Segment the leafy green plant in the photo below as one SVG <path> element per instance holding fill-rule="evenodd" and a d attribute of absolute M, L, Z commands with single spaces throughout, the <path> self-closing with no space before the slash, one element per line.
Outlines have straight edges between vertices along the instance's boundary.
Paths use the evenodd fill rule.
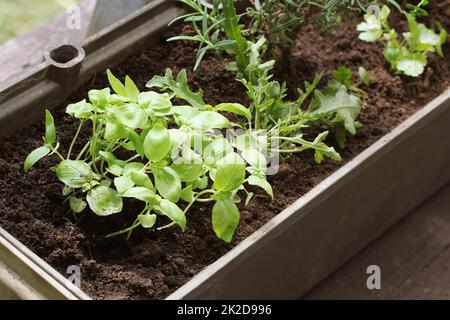
<path fill-rule="evenodd" d="M 431 29 L 427 28 L 424 24 L 417 22 L 416 16 L 427 14 L 423 7 L 429 1 L 422 1 L 416 6 L 411 5 L 407 7 L 412 11 L 408 12 L 401 9 L 399 5 L 392 1 L 389 2 L 394 4 L 408 20 L 409 32 L 402 33 L 402 40 L 397 31 L 391 28 L 388 21 L 390 10 L 388 6 L 383 6 L 378 16 L 370 13 L 364 16 L 365 21 L 358 25 L 357 30 L 361 32 L 359 36 L 360 39 L 367 42 L 374 42 L 378 41 L 384 44 L 384 55 L 386 59 L 390 64 L 392 70 L 396 73 L 414 77 L 420 76 L 424 71 L 427 64 L 427 58 L 430 53 L 436 52 L 443 57 L 442 46 L 447 41 L 447 33 L 440 23 L 436 23 L 440 32 L 437 33 Z"/>
<path fill-rule="evenodd" d="M 184 40 L 198 42 L 199 48 L 194 70 L 197 69 L 206 52 L 210 50 L 218 54 L 227 53 L 235 57 L 236 61 L 229 68 L 240 72 L 244 77 L 248 76 L 246 69 L 248 62 L 247 53 L 250 48 L 249 42 L 255 44 L 262 38 L 267 39 L 267 45 L 261 51 L 262 56 L 266 56 L 266 49 L 271 48 L 275 56 L 292 45 L 296 30 L 311 17 L 324 27 L 328 28 L 340 22 L 340 13 L 352 10 L 365 10 L 374 1 L 370 0 L 345 0 L 341 1 L 331 0 L 284 0 L 250 1 L 244 13 L 236 13 L 235 0 L 212 0 L 212 9 L 202 5 L 201 0 L 179 0 L 193 11 L 177 18 L 172 23 L 182 20 L 192 23 L 195 31 L 195 36 L 178 36 L 168 39 L 168 41 Z M 241 23 L 241 17 L 245 17 L 246 23 Z"/>
<path fill-rule="evenodd" d="M 298 90 L 298 97 L 295 101 L 287 100 L 287 85 L 272 79 L 271 71 L 275 60 L 264 61 L 267 44 L 265 34 L 249 41 L 249 33 L 242 28 L 232 0 L 214 1 L 212 11 L 206 11 L 199 1 L 182 0 L 196 11 L 180 18 L 192 21 L 197 34 L 192 37 L 176 37 L 171 40 L 191 40 L 201 43 L 196 67 L 207 50 L 225 51 L 237 58 L 228 68 L 237 71 L 251 101 L 248 106 L 226 102 L 213 106 L 205 103 L 202 91 L 194 92 L 189 87 L 185 69 L 174 76 L 169 68 L 163 76 L 156 76 L 148 82 L 147 87 L 159 90 L 141 92 L 128 75 L 123 83 L 108 71 L 110 88 L 89 91 L 87 99 L 67 106 L 66 112 L 80 122 L 65 158 L 59 151 L 54 121 L 50 112 L 46 110 L 46 128 L 43 146 L 32 152 L 25 161 L 24 168 L 26 172 L 38 161 L 47 156 L 56 155 L 60 161 L 54 169 L 58 178 L 64 185 L 63 191 L 75 216 L 88 209 L 100 216 L 108 216 L 122 212 L 124 199 L 131 198 L 142 202 L 142 209 L 129 227 L 110 234 L 109 237 L 127 234 L 128 239 L 137 227 L 159 230 L 177 226 L 185 231 L 187 214 L 195 203 L 213 202 L 212 227 L 218 238 L 230 242 L 239 222 L 239 210 L 237 205 L 245 195 L 245 205 L 251 200 L 253 193 L 247 190 L 248 186 L 258 186 L 273 198 L 273 190 L 267 179 L 270 159 L 313 149 L 316 162 L 320 163 L 326 157 L 339 161 L 341 157 L 334 148 L 324 143 L 329 131 L 320 132 L 312 141 L 306 139 L 304 129 L 315 123 L 322 123 L 335 130 L 338 143 L 343 148 L 347 133 L 354 134 L 360 125 L 357 121 L 364 92 L 352 82 L 352 72 L 344 68 L 337 69 L 323 90 L 318 90 L 321 74 L 311 83 L 306 82 L 304 90 Z M 90 138 L 76 155 L 74 149 L 84 125 L 91 131 Z M 369 75 L 362 68 L 359 72 L 364 83 L 370 83 Z M 183 101 L 183 106 L 171 103 L 174 98 Z M 230 113 L 234 114 L 232 122 L 226 116 Z M 164 224 L 161 217 L 168 219 L 169 223 Z"/>
<path fill-rule="evenodd" d="M 108 88 L 89 91 L 89 101 L 84 100 L 68 106 L 66 112 L 81 122 L 65 157 L 59 152 L 54 121 L 50 112 L 46 110 L 46 125 L 44 145 L 32 152 L 25 161 L 23 169 L 27 172 L 38 161 L 46 156 L 57 155 L 60 161 L 54 169 L 58 178 L 64 185 L 63 192 L 75 214 L 83 212 L 87 207 L 98 216 L 108 216 L 122 212 L 124 199 L 133 198 L 141 201 L 143 208 L 132 225 L 108 236 L 129 235 L 138 227 L 154 228 L 159 215 L 167 217 L 172 222 L 159 229 L 178 225 L 183 231 L 186 227 L 186 215 L 194 202 L 215 202 L 212 213 L 213 228 L 219 238 L 230 242 L 239 220 L 239 211 L 235 203 L 240 201 L 238 191 L 249 194 L 243 184 L 260 185 L 272 196 L 272 190 L 265 178 L 266 157 L 255 150 L 247 150 L 248 156 L 241 157 L 217 129 L 232 128 L 232 124 L 221 112 L 234 112 L 238 114 L 248 114 L 243 105 L 223 104 L 213 107 L 203 102 L 202 92 L 193 93 L 187 85 L 186 73 L 181 71 L 175 80 L 169 69 L 164 77 L 155 77 L 148 85 L 167 89 L 168 93 L 159 93 L 152 91 L 140 92 L 132 80 L 126 76 L 125 85 L 108 71 L 108 77 L 114 93 Z M 88 121 L 92 129 L 91 137 L 76 156 L 73 149 L 82 128 Z M 174 106 L 171 101 L 175 97 L 184 100 L 188 105 Z M 254 172 L 246 178 L 246 171 Z"/>
<path fill-rule="evenodd" d="M 78 120 L 79 125 L 65 157 L 59 151 L 54 120 L 50 112 L 46 112 L 44 145 L 30 153 L 23 166 L 26 172 L 41 159 L 47 156 L 56 155 L 60 161 L 54 168 L 57 178 L 64 184 L 63 193 L 76 217 L 88 208 L 98 216 L 108 216 L 122 212 L 124 199 L 133 198 L 142 202 L 142 208 L 132 225 L 107 236 L 130 235 L 137 227 L 163 229 L 178 225 L 183 231 L 186 227 L 186 215 L 194 203 L 214 202 L 212 213 L 212 227 L 219 238 L 230 242 L 239 221 L 239 211 L 236 205 L 244 194 L 246 204 L 254 194 L 246 189 L 246 185 L 258 186 L 273 198 L 272 186 L 267 182 L 268 159 L 280 154 L 301 152 L 308 149 L 315 150 L 316 162 L 321 162 L 324 156 L 340 161 L 340 154 L 323 142 L 329 132 L 324 132 L 311 141 L 305 140 L 300 130 L 319 118 L 335 125 L 349 122 L 350 113 L 345 108 L 328 110 L 328 101 L 317 100 L 308 111 L 301 111 L 299 101 L 285 101 L 285 89 L 275 81 L 261 79 L 257 88 L 249 84 L 248 91 L 254 102 L 248 107 L 235 103 L 224 103 L 214 106 L 206 104 L 201 91 L 194 92 L 189 88 L 185 70 L 181 71 L 175 78 L 169 68 L 164 76 L 155 76 L 146 86 L 150 88 L 156 87 L 165 93 L 150 91 L 141 92 L 128 76 L 123 83 L 108 71 L 108 77 L 113 94 L 109 88 L 88 91 L 88 99 L 67 106 L 66 113 Z M 90 138 L 78 153 L 74 150 L 79 135 L 85 125 L 91 131 Z M 264 108 L 270 109 L 258 122 L 254 122 L 254 115 Z M 232 129 L 243 129 L 241 133 L 224 136 L 221 130 Z M 235 123 L 224 116 L 223 112 L 235 114 L 239 120 Z M 167 225 L 156 224 L 161 215 L 171 220 Z M 173 98 L 182 99 L 187 105 L 172 105 Z M 303 94 L 303 101 L 313 90 L 312 84 Z M 297 110 L 292 113 L 281 113 L 277 110 Z"/>

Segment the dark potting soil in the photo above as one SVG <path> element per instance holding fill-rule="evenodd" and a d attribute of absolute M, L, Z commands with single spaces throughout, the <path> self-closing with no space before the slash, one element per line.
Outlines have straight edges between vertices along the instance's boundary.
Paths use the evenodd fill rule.
<path fill-rule="evenodd" d="M 241 221 L 232 243 L 227 244 L 217 239 L 212 231 L 209 207 L 196 207 L 189 214 L 187 231 L 183 233 L 177 229 L 154 232 L 136 231 L 130 242 L 121 238 L 105 239 L 104 235 L 129 225 L 139 210 L 139 202 L 126 202 L 125 211 L 110 218 L 100 218 L 89 212 L 77 225 L 63 200 L 61 184 L 49 168 L 57 163 L 55 159 L 47 159 L 39 163 L 27 174 L 23 174 L 23 161 L 30 151 L 41 145 L 44 127 L 42 121 L 33 123 L 16 134 L 3 139 L 0 148 L 0 225 L 64 275 L 69 265 L 80 265 L 82 269 L 82 289 L 94 299 L 163 299 L 185 283 L 194 275 L 213 262 L 331 174 L 447 88 L 450 83 L 450 47 L 447 43 L 444 49 L 446 58 L 431 56 L 427 70 L 422 77 L 415 79 L 392 75 L 378 45 L 360 42 L 355 28 L 360 19 L 347 18 L 345 24 L 329 34 L 325 34 L 312 25 L 304 26 L 299 34 L 289 59 L 278 72 L 279 77 L 288 81 L 291 87 L 301 87 L 305 80 L 311 81 L 316 73 L 325 71 L 325 78 L 330 76 L 330 71 L 342 64 L 356 71 L 361 65 L 367 69 L 374 80 L 373 85 L 366 90 L 371 98 L 364 103 L 360 119 L 364 126 L 355 137 L 349 138 L 347 149 L 341 150 L 342 162 L 327 160 L 321 165 L 316 165 L 309 151 L 286 160 L 277 175 L 268 177 L 274 186 L 275 200 L 256 190 L 255 199 L 241 211 Z M 197 48 L 191 43 L 165 43 L 164 36 L 158 45 L 130 57 L 111 70 L 118 76 L 130 75 L 142 89 L 153 75 L 163 74 L 167 66 L 177 72 L 183 68 L 188 69 L 190 83 L 193 88 L 203 88 L 206 102 L 213 104 L 226 101 L 246 103 L 243 87 L 235 81 L 234 75 L 224 70 L 223 62 L 210 55 L 205 58 L 197 73 L 191 71 Z M 56 113 L 57 135 L 65 153 L 78 124 L 65 114 L 62 105 Z M 83 85 L 66 103 L 85 99 L 88 89 L 107 87 L 106 75 L 103 71 Z M 450 16 L 436 7 L 429 15 L 438 19 L 450 30 Z M 181 28 L 185 34 L 192 32 L 189 27 L 183 26 L 168 32 L 165 36 L 172 36 Z M 88 135 L 86 131 L 80 136 L 85 142 Z M 334 144 L 331 134 L 328 143 Z"/>

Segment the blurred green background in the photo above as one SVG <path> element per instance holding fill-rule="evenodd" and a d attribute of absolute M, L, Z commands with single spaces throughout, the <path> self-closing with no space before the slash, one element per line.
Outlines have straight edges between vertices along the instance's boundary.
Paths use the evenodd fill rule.
<path fill-rule="evenodd" d="M 62 12 L 69 6 L 80 2 L 76 0 L 0 0 L 0 44 L 11 38 L 26 32 L 37 26 L 50 20 L 58 14 Z"/>

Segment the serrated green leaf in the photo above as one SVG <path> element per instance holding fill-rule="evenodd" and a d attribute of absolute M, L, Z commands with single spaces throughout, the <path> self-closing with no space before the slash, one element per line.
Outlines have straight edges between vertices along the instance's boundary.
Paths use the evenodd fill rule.
<path fill-rule="evenodd" d="M 375 15 L 369 13 L 364 16 L 365 22 L 360 23 L 357 27 L 357 31 L 361 32 L 359 36 L 360 39 L 367 42 L 374 42 L 381 38 L 383 34 L 383 32 L 381 22 Z"/>
<path fill-rule="evenodd" d="M 343 128 L 351 134 L 356 135 L 356 120 L 359 115 L 361 108 L 361 100 L 356 96 L 349 94 L 346 87 L 343 84 L 338 91 L 334 93 L 334 88 L 328 88 L 327 95 L 318 90 L 315 91 L 315 97 L 310 109 L 311 116 L 319 118 L 324 123 L 339 130 L 339 128 Z"/>
<path fill-rule="evenodd" d="M 195 93 L 192 91 L 190 89 L 187 82 L 187 75 L 184 69 L 180 71 L 175 82 L 171 69 L 166 69 L 166 73 L 165 76 L 156 76 L 145 85 L 150 88 L 155 87 L 160 88 L 164 90 L 169 90 L 173 92 L 177 98 L 187 101 L 190 105 L 201 110 L 206 104 L 203 99 L 203 94 L 201 90 Z"/>
<path fill-rule="evenodd" d="M 408 58 L 405 58 L 398 61 L 396 65 L 397 69 L 406 75 L 414 77 L 418 77 L 419 76 L 424 72 L 426 64 L 427 64 L 426 58 L 420 55 L 412 55 Z"/>
<path fill-rule="evenodd" d="M 240 72 L 244 72 L 249 64 L 248 58 L 246 54 L 248 49 L 248 45 L 246 41 L 241 32 L 241 29 L 239 25 L 239 17 L 236 12 L 235 7 L 234 0 L 222 0 L 223 10 L 223 17 L 225 18 L 223 26 L 228 40 L 236 41 L 231 45 L 236 55 L 236 64 Z"/>

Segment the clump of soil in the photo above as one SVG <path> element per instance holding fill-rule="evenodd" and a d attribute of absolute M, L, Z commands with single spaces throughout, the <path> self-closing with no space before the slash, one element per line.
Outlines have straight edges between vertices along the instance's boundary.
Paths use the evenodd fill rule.
<path fill-rule="evenodd" d="M 42 144 L 43 122 L 32 123 L 26 128 L 4 139 L 0 148 L 0 225 L 64 275 L 68 265 L 79 264 L 82 268 L 82 289 L 95 299 L 162 299 L 184 284 L 194 275 L 213 262 L 255 231 L 309 190 L 439 94 L 450 85 L 450 45 L 444 46 L 445 60 L 432 54 L 427 70 L 422 77 L 415 79 L 392 75 L 378 45 L 360 42 L 355 28 L 360 19 L 347 18 L 345 23 L 330 34 L 324 34 L 312 25 L 305 26 L 299 33 L 287 64 L 290 68 L 278 71 L 278 77 L 287 80 L 292 87 L 301 87 L 305 80 L 311 81 L 316 73 L 326 71 L 325 76 L 341 64 L 355 71 L 362 65 L 368 70 L 375 83 L 367 90 L 371 100 L 364 104 L 360 119 L 364 126 L 355 136 L 349 139 L 347 148 L 341 151 L 343 162 L 326 161 L 318 166 L 309 152 L 292 157 L 281 166 L 278 174 L 269 178 L 274 187 L 275 199 L 271 199 L 257 191 L 256 199 L 241 211 L 241 222 L 232 243 L 227 244 L 217 239 L 211 228 L 210 207 L 197 207 L 190 213 L 186 233 L 174 229 L 157 232 L 137 231 L 129 243 L 122 238 L 104 239 L 105 234 L 119 229 L 130 223 L 139 209 L 139 204 L 132 201 L 126 203 L 124 212 L 112 218 L 100 218 L 89 212 L 77 226 L 66 204 L 62 203 L 62 185 L 48 168 L 56 164 L 55 159 L 47 159 L 39 163 L 26 176 L 22 171 L 23 162 L 28 153 Z M 206 102 L 213 104 L 225 101 L 247 103 L 245 92 L 232 73 L 225 71 L 223 63 L 213 56 L 206 56 L 197 73 L 191 71 L 197 50 L 195 44 L 178 42 L 166 43 L 163 37 L 158 45 L 130 57 L 111 70 L 119 77 L 131 76 L 142 89 L 152 76 L 164 73 L 165 68 L 172 68 L 175 73 L 186 67 L 191 85 L 194 89 L 203 88 Z M 62 105 L 56 113 L 57 134 L 63 150 L 67 148 L 78 124 L 65 114 Z M 106 75 L 103 71 L 85 83 L 66 103 L 84 99 L 89 89 L 107 87 Z M 437 18 L 450 30 L 450 17 L 439 10 L 433 10 L 430 15 Z M 80 137 L 83 142 L 89 137 L 86 129 Z M 165 37 L 177 34 L 180 30 L 175 29 L 167 33 Z M 181 26 L 183 33 L 192 32 L 188 26 Z"/>

